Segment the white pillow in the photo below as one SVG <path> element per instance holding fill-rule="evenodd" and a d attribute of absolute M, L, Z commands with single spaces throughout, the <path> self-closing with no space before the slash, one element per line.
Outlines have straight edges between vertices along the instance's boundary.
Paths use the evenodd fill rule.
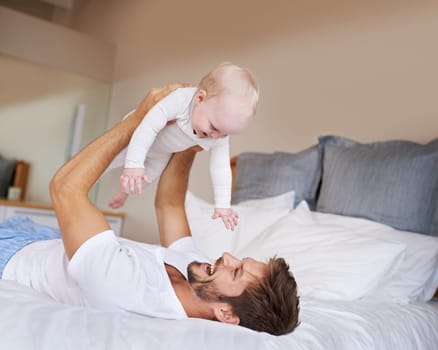
<path fill-rule="evenodd" d="M 238 256 L 249 256 L 261 260 L 266 260 L 274 255 L 285 258 L 296 278 L 300 295 L 324 299 L 336 299 L 351 300 L 360 298 L 372 289 L 386 277 L 391 274 L 398 265 L 403 255 L 405 248 L 404 244 L 356 234 L 354 227 L 345 228 L 336 224 L 321 224 L 314 220 L 313 215 L 308 208 L 307 203 L 303 200 L 295 210 L 268 228 L 245 247 L 236 252 Z"/>
<path fill-rule="evenodd" d="M 331 214 L 315 213 L 315 218 L 322 224 L 336 223 L 346 228 L 354 226 L 359 234 L 395 241 L 405 244 L 406 248 L 404 256 L 396 272 L 383 281 L 373 290 L 367 293 L 366 297 L 377 300 L 404 303 L 416 301 L 427 301 L 431 299 L 438 286 L 438 237 L 429 236 L 410 232 L 397 230 L 386 225 L 374 222 L 370 220 L 343 216 Z"/>
<path fill-rule="evenodd" d="M 257 199 L 242 201 L 236 206 L 241 208 L 241 206 L 258 208 L 269 209 L 293 209 L 295 200 L 295 191 L 292 190 L 276 196 L 268 197 L 260 199 Z"/>
<path fill-rule="evenodd" d="M 368 295 L 374 299 L 387 300 L 403 303 L 418 301 L 429 301 L 433 296 L 438 286 L 438 238 L 430 236 L 410 232 L 400 231 L 391 228 L 386 231 L 382 231 L 378 236 L 387 239 L 396 240 L 406 245 L 405 255 L 396 273 L 390 278 L 384 281 Z M 374 232 L 369 234 L 376 237 L 378 232 Z"/>
<path fill-rule="evenodd" d="M 187 191 L 185 206 L 190 228 L 196 244 L 201 251 L 210 259 L 217 259 L 225 251 L 233 253 L 241 246 L 245 245 L 266 228 L 282 217 L 289 213 L 291 209 L 290 203 L 293 203 L 294 192 L 292 191 L 278 196 L 257 200 L 248 201 L 231 207 L 239 214 L 239 223 L 234 231 L 227 230 L 224 225 L 221 219 L 212 220 L 214 205 L 196 196 L 189 191 Z"/>
<path fill-rule="evenodd" d="M 431 236 L 410 232 L 397 230 L 386 225 L 374 222 L 370 220 L 343 216 L 331 214 L 315 213 L 315 219 L 322 224 L 327 224 L 336 223 L 346 228 L 354 227 L 358 234 L 378 238 L 399 242 L 406 246 L 405 254 L 396 272 L 391 276 L 383 281 L 374 289 L 367 293 L 366 297 L 381 301 L 389 301 L 403 303 L 418 301 L 427 301 L 431 299 L 438 286 L 438 237 Z"/>

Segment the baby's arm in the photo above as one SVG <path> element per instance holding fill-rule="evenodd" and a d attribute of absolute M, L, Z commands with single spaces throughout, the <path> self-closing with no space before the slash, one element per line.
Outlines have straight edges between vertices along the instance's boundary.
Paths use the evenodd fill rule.
<path fill-rule="evenodd" d="M 231 193 L 232 177 L 230 163 L 229 144 L 228 137 L 217 140 L 217 141 L 211 150 L 210 167 L 210 172 L 213 185 L 215 204 L 215 210 L 212 218 L 215 219 L 221 217 L 227 229 L 235 230 L 234 229 L 238 222 L 238 214 L 230 208 L 231 198 Z"/>
<path fill-rule="evenodd" d="M 144 164 L 146 156 L 160 131 L 166 126 L 169 121 L 174 120 L 185 100 L 180 88 L 163 99 L 150 110 L 136 129 L 131 138 L 128 148 L 125 161 L 124 170 L 120 179 L 120 190 L 126 193 L 136 194 L 142 192 L 142 182 L 150 182 L 144 172 Z"/>

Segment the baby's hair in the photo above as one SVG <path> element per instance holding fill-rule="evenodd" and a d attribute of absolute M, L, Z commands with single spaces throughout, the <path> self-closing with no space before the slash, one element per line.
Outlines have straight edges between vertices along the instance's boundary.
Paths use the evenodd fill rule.
<path fill-rule="evenodd" d="M 223 62 L 213 69 L 206 75 L 201 80 L 198 86 L 198 88 L 206 91 L 208 98 L 215 96 L 229 94 L 247 97 L 255 115 L 255 111 L 259 96 L 259 89 L 254 75 L 247 69 L 238 66 L 228 62 Z"/>

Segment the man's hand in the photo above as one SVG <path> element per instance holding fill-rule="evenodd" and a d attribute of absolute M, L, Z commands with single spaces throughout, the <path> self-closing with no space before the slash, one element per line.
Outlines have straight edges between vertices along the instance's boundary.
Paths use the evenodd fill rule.
<path fill-rule="evenodd" d="M 176 84 L 171 84 L 161 88 L 152 88 L 145 97 L 140 103 L 137 107 L 135 112 L 140 114 L 141 116 L 145 116 L 151 107 L 159 101 L 170 93 L 178 88 L 188 87 L 190 85 L 186 83 L 174 83 Z"/>
<path fill-rule="evenodd" d="M 132 194 L 142 194 L 142 182 L 151 183 L 151 181 L 144 173 L 144 168 L 125 168 L 120 178 L 120 191 L 125 193 Z"/>
<path fill-rule="evenodd" d="M 235 211 L 230 208 L 215 208 L 214 213 L 212 217 L 212 219 L 216 219 L 220 217 L 221 217 L 224 224 L 227 229 L 231 229 L 233 232 L 236 225 L 237 227 L 239 215 L 238 217 L 238 215 Z"/>

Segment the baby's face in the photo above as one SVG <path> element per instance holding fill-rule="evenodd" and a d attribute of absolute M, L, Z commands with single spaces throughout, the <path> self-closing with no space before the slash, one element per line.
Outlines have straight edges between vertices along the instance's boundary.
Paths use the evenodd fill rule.
<path fill-rule="evenodd" d="M 246 101 L 241 97 L 229 95 L 221 96 L 216 96 L 208 99 L 204 99 L 200 96 L 196 95 L 192 115 L 192 127 L 195 134 L 201 138 L 209 137 L 215 139 L 240 133 L 247 125 L 253 114 L 252 110 Z"/>

